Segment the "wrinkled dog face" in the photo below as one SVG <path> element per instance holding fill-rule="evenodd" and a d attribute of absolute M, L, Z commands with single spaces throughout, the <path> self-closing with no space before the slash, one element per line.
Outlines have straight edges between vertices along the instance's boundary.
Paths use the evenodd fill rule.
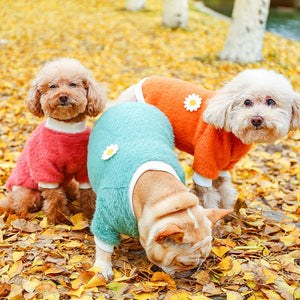
<path fill-rule="evenodd" d="M 208 256 L 211 250 L 211 246 L 212 236 L 207 236 L 197 243 L 193 244 L 193 242 L 182 244 L 177 244 L 173 250 L 171 244 L 169 244 L 169 250 L 167 250 L 167 253 L 163 253 L 166 255 L 162 262 L 160 266 L 164 272 L 169 273 L 172 277 L 177 278 L 184 278 L 189 276 L 199 270 L 202 264 Z"/>
<path fill-rule="evenodd" d="M 211 251 L 211 244 L 212 240 L 211 231 L 212 223 L 206 216 L 202 207 L 198 206 L 189 211 L 188 214 L 193 216 L 187 218 L 184 212 L 182 212 L 182 216 L 178 215 L 176 219 L 172 217 L 157 225 L 149 236 L 148 244 L 145 248 L 149 260 L 161 268 L 175 278 L 181 278 L 189 276 L 198 270 Z"/>
<path fill-rule="evenodd" d="M 295 93 L 289 81 L 281 75 L 274 72 L 261 69 L 243 71 L 229 83 L 222 88 L 214 98 L 212 98 L 203 116 L 204 121 L 213 125 L 218 128 L 224 128 L 225 130 L 234 134 L 245 144 L 257 143 L 262 142 L 271 143 L 285 136 L 288 132 L 292 123 L 293 113 L 293 107 L 295 104 Z"/>
<path fill-rule="evenodd" d="M 54 79 L 41 85 L 40 87 L 41 97 L 40 99 L 41 107 L 45 115 L 59 120 L 68 120 L 77 116 L 85 111 L 87 104 L 87 91 L 84 86 L 84 82 L 79 78 L 71 78 L 69 79 Z"/>

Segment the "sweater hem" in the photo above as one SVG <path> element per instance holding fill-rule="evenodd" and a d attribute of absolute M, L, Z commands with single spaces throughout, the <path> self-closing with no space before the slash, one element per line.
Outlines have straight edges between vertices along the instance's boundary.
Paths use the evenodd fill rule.
<path fill-rule="evenodd" d="M 145 102 L 147 101 L 145 101 L 142 89 L 142 86 L 145 80 L 149 79 L 147 77 L 143 79 L 136 84 L 135 91 L 135 95 L 138 102 L 146 103 Z"/>
<path fill-rule="evenodd" d="M 161 161 L 148 161 L 140 166 L 135 172 L 132 177 L 129 186 L 128 194 L 131 211 L 134 216 L 135 216 L 133 206 L 133 200 L 132 198 L 134 189 L 137 181 L 141 175 L 147 171 L 151 170 L 160 171 L 164 171 L 174 176 L 178 179 L 180 180 L 179 176 L 178 175 L 171 165 L 168 164 Z"/>

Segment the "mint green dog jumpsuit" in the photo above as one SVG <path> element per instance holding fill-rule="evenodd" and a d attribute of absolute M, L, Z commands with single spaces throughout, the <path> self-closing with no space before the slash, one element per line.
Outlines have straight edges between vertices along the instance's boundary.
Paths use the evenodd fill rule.
<path fill-rule="evenodd" d="M 93 189 L 97 196 L 96 208 L 91 225 L 91 230 L 95 237 L 96 244 L 103 250 L 109 252 L 113 252 L 113 247 L 120 243 L 120 234 L 138 237 L 138 229 L 132 206 L 132 196 L 134 185 L 141 174 L 148 170 L 159 170 L 171 173 L 185 183 L 185 174 L 174 152 L 174 138 L 171 125 L 166 116 L 159 110 L 153 106 L 145 103 L 132 102 L 117 105 L 104 112 L 95 125 L 91 133 L 88 148 L 88 171 L 89 179 Z M 118 149 L 110 158 L 102 159 L 105 151 L 109 145 L 117 145 Z"/>

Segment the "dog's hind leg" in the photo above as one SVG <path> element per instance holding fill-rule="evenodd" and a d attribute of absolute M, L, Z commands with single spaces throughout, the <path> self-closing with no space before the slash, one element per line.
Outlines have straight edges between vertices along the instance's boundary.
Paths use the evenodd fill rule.
<path fill-rule="evenodd" d="M 81 189 L 79 190 L 80 194 L 80 198 L 79 200 L 81 209 L 86 217 L 90 219 L 92 219 L 93 215 L 95 211 L 96 195 L 91 188 L 87 189 Z"/>
<path fill-rule="evenodd" d="M 221 198 L 219 193 L 218 192 L 214 187 L 205 187 L 195 184 L 194 183 L 194 188 L 190 191 L 193 193 L 197 196 L 199 200 L 199 204 L 208 209 L 215 209 L 219 208 Z"/>
<path fill-rule="evenodd" d="M 73 179 L 68 185 L 64 187 L 64 188 L 67 198 L 71 200 L 72 201 L 78 200 L 80 198 L 79 187 L 79 183 Z"/>
<path fill-rule="evenodd" d="M 21 186 L 6 195 L 8 196 L 1 202 L 0 203 L 0 207 L 4 208 L 5 210 L 19 214 L 26 211 L 31 212 L 39 211 L 42 207 L 43 200 L 40 191 L 35 189 L 29 189 Z"/>
<path fill-rule="evenodd" d="M 42 195 L 45 200 L 44 199 L 43 210 L 44 210 L 46 215 L 52 222 L 57 223 L 65 223 L 70 215 L 70 212 L 67 206 L 68 199 L 67 198 L 64 190 L 63 187 L 59 187 L 51 189 L 45 188 L 43 188 Z"/>

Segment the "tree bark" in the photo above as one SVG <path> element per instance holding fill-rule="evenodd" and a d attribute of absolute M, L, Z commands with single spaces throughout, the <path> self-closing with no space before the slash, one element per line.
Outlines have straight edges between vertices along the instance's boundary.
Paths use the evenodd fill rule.
<path fill-rule="evenodd" d="M 162 20 L 162 24 L 165 26 L 173 28 L 179 28 L 177 27 L 186 28 L 188 25 L 188 0 L 165 0 L 164 3 L 163 15 Z"/>
<path fill-rule="evenodd" d="M 127 0 L 127 10 L 132 11 L 137 11 L 141 10 L 145 8 L 146 0 Z"/>
<path fill-rule="evenodd" d="M 219 55 L 220 58 L 226 60 L 243 63 L 250 63 L 262 60 L 262 49 L 264 33 L 270 5 L 270 0 L 235 0 L 233 9 L 232 18 L 227 38 L 223 49 Z"/>

